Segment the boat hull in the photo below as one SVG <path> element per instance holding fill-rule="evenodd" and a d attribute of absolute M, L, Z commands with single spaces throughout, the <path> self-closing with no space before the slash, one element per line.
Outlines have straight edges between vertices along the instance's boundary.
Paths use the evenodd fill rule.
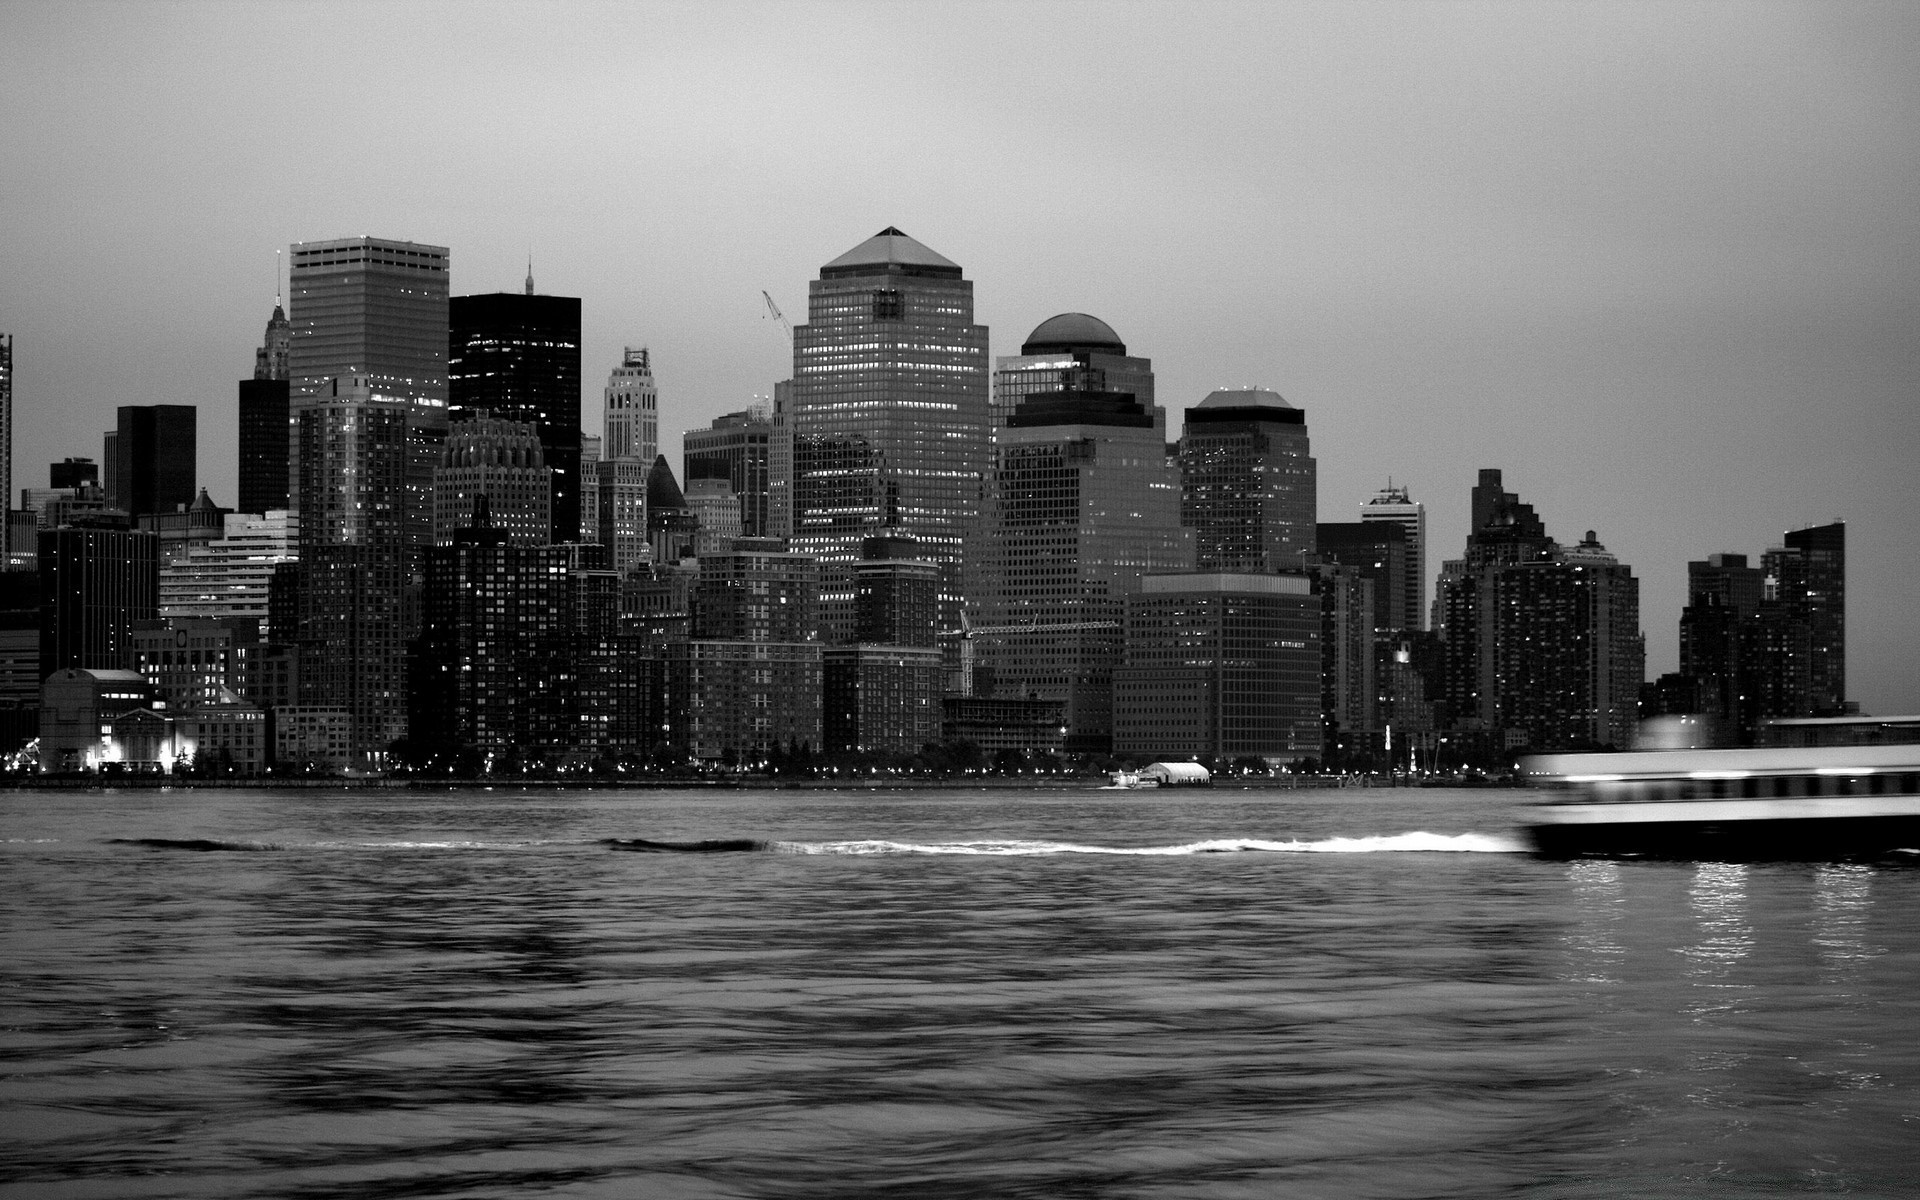
<path fill-rule="evenodd" d="M 1847 803 L 1812 804 L 1777 801 L 1701 801 L 1666 804 L 1567 804 L 1538 806 L 1523 817 L 1523 829 L 1540 855 L 1560 859 L 1583 857 L 1640 857 L 1724 861 L 1819 861 L 1908 858 L 1920 863 L 1920 797 L 1886 797 Z"/>

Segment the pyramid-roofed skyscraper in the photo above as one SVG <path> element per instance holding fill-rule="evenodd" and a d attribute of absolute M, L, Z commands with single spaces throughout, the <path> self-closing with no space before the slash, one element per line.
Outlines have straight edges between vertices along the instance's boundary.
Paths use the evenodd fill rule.
<path fill-rule="evenodd" d="M 958 626 L 962 538 L 977 516 L 988 443 L 988 329 L 974 323 L 972 288 L 958 265 L 891 226 L 824 266 L 809 288 L 809 320 L 794 330 L 792 546 L 821 560 L 821 623 L 829 641 L 844 642 L 853 636 L 852 570 L 867 536 L 909 536 L 919 541 L 922 555 L 942 563 L 942 628 Z"/>

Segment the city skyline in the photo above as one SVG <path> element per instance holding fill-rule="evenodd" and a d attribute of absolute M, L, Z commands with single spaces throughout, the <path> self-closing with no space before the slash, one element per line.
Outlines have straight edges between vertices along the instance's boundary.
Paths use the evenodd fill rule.
<path fill-rule="evenodd" d="M 1096 312 L 1156 368 L 1160 404 L 1173 414 L 1221 387 L 1266 386 L 1312 414 L 1322 519 L 1346 520 L 1391 477 L 1429 512 L 1429 569 L 1465 545 L 1468 493 L 1479 468 L 1500 468 L 1563 541 L 1589 528 L 1642 579 L 1649 676 L 1673 669 L 1688 560 L 1779 545 L 1784 530 L 1841 519 L 1850 524 L 1850 693 L 1872 712 L 1920 710 L 1920 641 L 1902 604 L 1920 569 L 1920 533 L 1887 502 L 1910 478 L 1916 288 L 1910 203 L 1920 158 L 1906 132 L 1920 107 L 1905 55 L 1920 39 L 1912 12 L 1866 5 L 1636 8 L 1205 8 L 1198 22 L 1124 9 L 1086 30 L 1064 8 L 1041 8 L 1019 47 L 933 13 L 888 30 L 862 6 L 708 14 L 649 7 L 617 20 L 587 8 L 564 37 L 524 10 L 504 9 L 487 33 L 439 30 L 434 9 L 402 9 L 394 20 L 433 47 L 407 76 L 327 99 L 285 91 L 281 49 L 304 24 L 355 20 L 356 8 L 238 10 L 194 7 L 16 11 L 1 90 L 19 119 L 0 135 L 12 240 L 0 253 L 0 330 L 15 338 L 15 481 L 35 486 L 47 463 L 92 452 L 120 404 L 193 403 L 201 409 L 199 484 L 235 503 L 233 381 L 244 377 L 274 296 L 274 252 L 293 242 L 365 234 L 451 247 L 453 295 L 515 290 L 530 246 L 542 291 L 583 298 L 582 377 L 597 382 L 629 344 L 653 349 L 663 451 L 678 468 L 680 435 L 771 391 L 791 360 L 762 288 L 794 319 L 820 263 L 893 224 L 965 267 L 994 359 L 1055 313 Z M 1033 163 L 1036 146 L 1124 146 L 1137 169 L 1096 189 L 1081 168 Z M 381 170 L 334 171 L 287 153 L 296 130 L 302 144 L 363 134 Z M 615 102 L 640 18 L 661 88 L 651 104 Z M 511 116 L 477 139 L 405 157 L 478 113 Z M 1047 48 L 1071 27 L 1090 51 L 1076 64 Z M 466 171 L 499 174 L 483 200 L 462 185 Z M 641 165 L 613 164 L 610 148 L 633 144 Z M 933 47 L 952 48 L 926 69 L 906 64 Z M 878 61 L 878 87 L 844 89 Z M 1102 77 L 1102 51 L 1134 68 Z M 178 86 L 189 61 L 205 86 Z"/>

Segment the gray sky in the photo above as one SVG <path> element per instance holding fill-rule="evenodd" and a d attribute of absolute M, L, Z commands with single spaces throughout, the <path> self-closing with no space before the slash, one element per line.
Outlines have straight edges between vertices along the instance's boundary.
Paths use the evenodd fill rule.
<path fill-rule="evenodd" d="M 1476 470 L 1495 466 L 1563 542 L 1591 529 L 1641 577 L 1650 674 L 1673 669 L 1687 560 L 1720 550 L 1755 556 L 1804 523 L 1850 522 L 1850 691 L 1870 712 L 1920 712 L 1920 521 L 1914 518 L 1920 365 L 1920 4 L 610 4 L 606 5 L 89 4 L 0 3 L 0 330 L 16 335 L 15 486 L 41 485 L 52 458 L 95 456 L 118 403 L 199 404 L 201 479 L 219 502 L 234 502 L 234 382 L 247 375 L 274 297 L 275 252 L 292 241 L 367 234 L 450 245 L 454 294 L 518 289 L 531 248 L 539 290 L 584 298 L 585 426 L 598 430 L 601 384 L 626 344 L 651 346 L 662 395 L 662 442 L 678 471 L 679 432 L 743 405 L 788 373 L 785 337 L 764 314 L 763 287 L 797 323 L 818 266 L 892 223 L 964 267 L 998 356 L 1057 311 L 1091 311 L 1153 362 L 1170 426 L 1215 386 L 1268 385 L 1307 411 L 1324 520 L 1346 520 L 1391 475 L 1428 506 L 1432 560 L 1460 555 Z"/>

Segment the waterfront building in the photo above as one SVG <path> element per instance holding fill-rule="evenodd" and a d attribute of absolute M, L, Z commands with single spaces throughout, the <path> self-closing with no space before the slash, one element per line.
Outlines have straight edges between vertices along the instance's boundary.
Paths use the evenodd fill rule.
<path fill-rule="evenodd" d="M 938 642 L 940 564 L 918 556 L 918 543 L 906 538 L 871 538 L 863 544 L 863 558 L 855 567 L 855 645 L 828 648 L 823 655 L 823 734 L 827 750 L 910 753 L 940 741 L 944 670 Z"/>
<path fill-rule="evenodd" d="M 1180 446 L 1181 521 L 1194 531 L 1197 564 L 1204 571 L 1249 572 L 1305 571 L 1315 550 L 1316 472 L 1303 411 L 1270 390 L 1253 388 L 1215 391 L 1185 413 L 1185 430 Z"/>
<path fill-rule="evenodd" d="M 41 769 L 51 772 L 91 771 L 111 758 L 111 722 L 130 710 L 154 707 L 161 698 L 139 673 L 122 669 L 65 667 L 51 671 L 41 687 L 39 730 Z"/>
<path fill-rule="evenodd" d="M 1487 749 L 1551 751 L 1632 744 L 1644 671 L 1644 643 L 1639 627 L 1638 580 L 1590 532 L 1578 546 L 1564 547 L 1551 540 L 1532 508 L 1504 489 L 1500 470 L 1482 470 L 1473 493 L 1473 525 L 1464 559 L 1447 562 L 1438 595 L 1446 653 L 1447 698 L 1458 730 L 1482 735 Z"/>
<path fill-rule="evenodd" d="M 1321 628 L 1321 700 L 1327 750 L 1334 753 L 1365 753 L 1374 747 L 1378 730 L 1375 643 L 1375 622 L 1378 607 L 1375 581 L 1362 567 L 1323 562 L 1312 569 L 1313 589 L 1320 598 Z"/>
<path fill-rule="evenodd" d="M 343 376 L 365 380 L 366 391 L 404 405 L 408 413 L 404 495 L 400 508 L 407 543 L 416 553 L 432 543 L 432 478 L 448 423 L 448 251 L 444 246 L 362 237 L 293 244 L 291 248 L 289 283 L 291 426 L 296 433 L 301 411 L 309 405 L 333 400 L 333 381 Z M 289 507 L 298 512 L 302 504 L 299 437 L 289 443 Z"/>
<path fill-rule="evenodd" d="M 1404 573 L 1397 589 L 1385 597 L 1386 608 L 1400 615 L 1380 627 L 1408 631 L 1425 630 L 1427 625 L 1426 574 L 1426 513 L 1423 504 L 1411 500 L 1408 489 L 1390 483 L 1362 507 L 1360 515 L 1362 524 L 1399 527 L 1403 531 Z"/>
<path fill-rule="evenodd" d="M 291 768 L 312 770 L 324 774 L 343 774 L 354 762 L 352 714 L 346 708 L 306 705 L 285 705 L 272 708 L 273 761 Z"/>
<path fill-rule="evenodd" d="M 69 669 L 122 670 L 133 622 L 156 618 L 158 598 L 158 537 L 150 532 L 130 529 L 104 515 L 94 522 L 41 530 L 38 535 L 38 565 L 41 604 L 39 669 L 48 673 Z"/>
<path fill-rule="evenodd" d="M 252 655 L 259 643 L 259 623 L 247 618 L 201 618 L 148 619 L 134 623 L 127 640 L 127 666 L 147 680 L 171 707 L 181 708 L 217 702 L 223 691 L 238 693 L 248 690 Z"/>
<path fill-rule="evenodd" d="M 890 226 L 824 266 L 809 287 L 809 321 L 793 330 L 791 543 L 821 563 L 821 616 L 829 641 L 843 644 L 852 636 L 852 569 L 865 537 L 895 534 L 918 538 L 929 558 L 942 564 L 945 625 L 958 625 L 963 537 L 977 517 L 988 446 L 987 328 L 974 323 L 972 286 L 958 265 Z"/>
<path fill-rule="evenodd" d="M 1321 685 L 1321 602 L 1306 575 L 1206 572 L 1149 575 L 1127 599 L 1124 661 L 1114 674 L 1113 752 L 1131 757 L 1226 762 L 1251 756 L 1278 765 L 1320 755 L 1322 748 Z"/>
<path fill-rule="evenodd" d="M 0 713 L 37 707 L 44 673 L 40 669 L 40 580 L 37 570 L 8 569 L 0 572 Z M 19 746 L 6 744 L 19 729 L 7 729 L 4 717 L 0 719 L 0 753 L 16 750 Z M 33 734 L 29 726 L 22 743 Z"/>
<path fill-rule="evenodd" d="M 335 379 L 323 392 L 307 396 L 296 409 L 300 476 L 294 610 L 285 635 L 300 646 L 298 676 L 303 706 L 346 709 L 352 717 L 352 752 L 364 765 L 378 765 L 390 743 L 406 735 L 406 591 L 427 547 L 414 542 L 413 500 L 417 442 L 413 435 L 417 422 L 431 419 L 413 398 L 380 392 L 370 376 Z M 279 638 L 282 624 L 277 612 L 272 619 Z"/>
<path fill-rule="evenodd" d="M 1813 716 L 1833 716 L 1847 713 L 1845 615 L 1846 605 L 1844 521 L 1785 532 L 1782 546 L 1770 549 L 1763 555 L 1763 568 L 1774 582 L 1775 598 L 1788 620 L 1806 625 L 1809 641 L 1807 704 Z"/>
<path fill-rule="evenodd" d="M 726 414 L 714 420 L 709 429 L 688 431 L 683 438 L 683 471 L 690 500 L 697 480 L 711 479 L 727 480 L 739 512 L 739 536 L 754 537 L 771 536 L 769 510 L 770 447 L 773 434 L 772 404 L 760 400 L 746 410 Z"/>
<path fill-rule="evenodd" d="M 970 600 L 974 690 L 982 696 L 1044 699 L 1063 705 L 1068 751 L 1104 753 L 1112 740 L 1112 671 L 1120 660 L 1126 597 L 1146 574 L 1193 569 L 1193 534 L 1180 523 L 1180 468 L 1166 456 L 1163 412 L 1139 396 L 1146 389 L 1133 382 L 1134 391 L 1099 391 L 1090 377 L 1070 376 L 1058 391 L 1029 391 L 1010 415 L 993 448 L 984 519 L 970 554 Z"/>
<path fill-rule="evenodd" d="M 476 416 L 451 423 L 434 479 L 434 545 L 451 545 L 456 531 L 472 523 L 476 501 L 484 496 L 495 527 L 503 531 L 511 544 L 531 546 L 550 544 L 553 525 L 550 508 L 553 498 L 552 469 L 546 465 L 539 427 L 533 422 Z"/>
<path fill-rule="evenodd" d="M 119 406 L 116 432 L 107 439 L 106 452 L 110 468 L 106 485 L 108 507 L 120 509 L 136 520 L 147 514 L 170 512 L 190 504 L 195 498 L 197 408 L 188 405 Z"/>
<path fill-rule="evenodd" d="M 524 293 L 495 293 L 454 297 L 448 302 L 449 340 L 447 355 L 449 418 L 453 424 L 482 417 L 534 425 L 548 475 L 550 529 L 540 540 L 552 544 L 580 539 L 581 441 L 581 302 L 578 298 L 535 294 L 530 269 Z M 506 505 L 497 499 L 491 509 L 504 522 L 512 517 Z"/>

